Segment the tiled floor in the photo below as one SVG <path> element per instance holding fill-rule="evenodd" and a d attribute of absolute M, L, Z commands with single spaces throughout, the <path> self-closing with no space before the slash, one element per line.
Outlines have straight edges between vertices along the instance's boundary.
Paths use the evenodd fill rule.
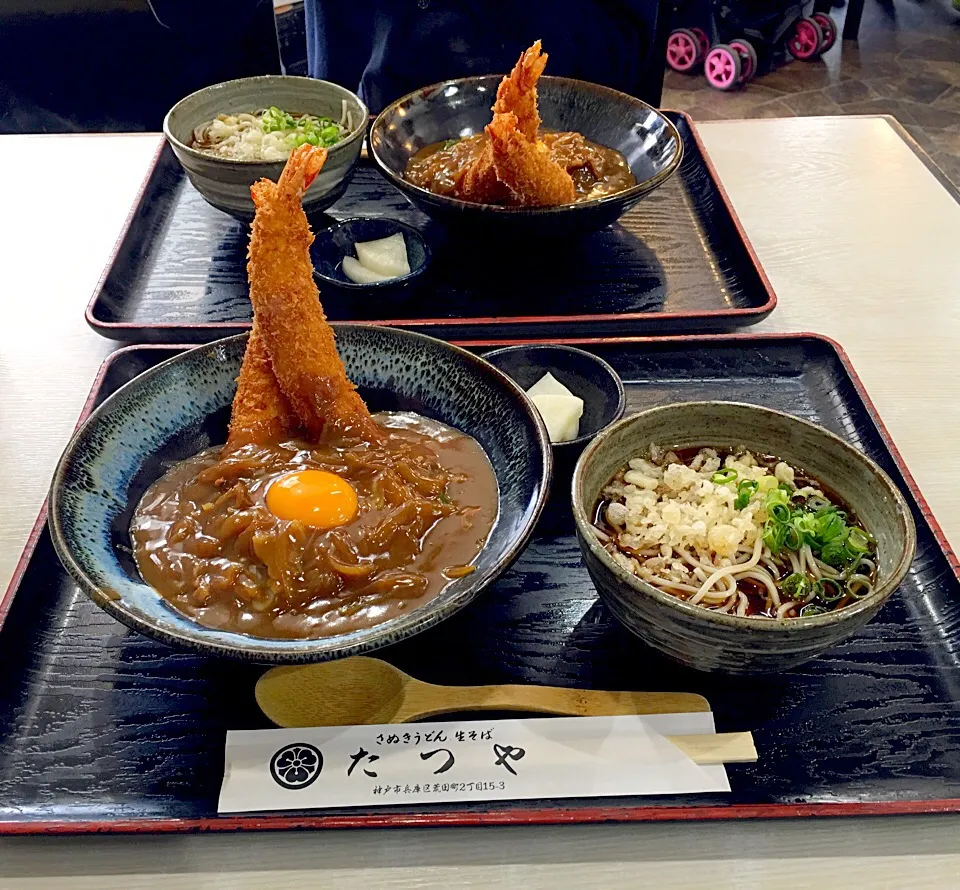
<path fill-rule="evenodd" d="M 895 116 L 954 181 L 960 185 L 960 13 L 951 9 L 949 0 L 897 0 L 893 3 L 867 0 L 858 43 L 840 41 L 818 62 L 790 61 L 735 93 L 721 93 L 709 87 L 702 76 L 686 76 L 669 71 L 665 82 L 663 106 L 685 110 L 696 120 L 818 115 L 883 113 Z M 842 23 L 844 9 L 832 13 Z"/>

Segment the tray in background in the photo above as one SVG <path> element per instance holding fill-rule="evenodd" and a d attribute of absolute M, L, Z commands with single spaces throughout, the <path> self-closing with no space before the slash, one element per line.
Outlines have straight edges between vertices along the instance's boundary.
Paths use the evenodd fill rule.
<path fill-rule="evenodd" d="M 0 638 L 0 833 L 175 831 L 462 824 L 514 824 L 767 817 L 960 811 L 960 586 L 956 563 L 846 359 L 830 341 L 806 335 L 585 342 L 584 346 L 609 361 L 625 379 L 630 412 L 669 401 L 715 399 L 758 402 L 821 423 L 876 459 L 908 496 L 917 523 L 918 549 L 912 571 L 875 619 L 849 641 L 799 669 L 769 677 L 733 678 L 699 674 L 666 661 L 623 630 L 600 603 L 582 564 L 571 526 L 538 536 L 502 580 L 459 615 L 414 639 L 377 653 L 422 680 L 446 684 L 523 683 L 700 693 L 710 701 L 718 731 L 753 731 L 760 761 L 728 766 L 731 794 L 458 804 L 225 817 L 215 814 L 223 766 L 225 730 L 267 726 L 254 701 L 254 683 L 263 669 L 172 650 L 115 622 L 81 593 L 57 562 L 46 527 L 41 521 L 5 599 L 9 610 Z M 131 347 L 110 357 L 93 389 L 96 402 L 139 373 L 177 352 L 177 347 Z"/>
<path fill-rule="evenodd" d="M 325 287 L 321 299 L 331 321 L 372 321 L 414 329 L 448 339 L 617 335 L 728 330 L 757 322 L 773 311 L 776 299 L 688 116 L 668 111 L 684 141 L 684 159 L 676 175 L 625 215 L 618 224 L 569 243 L 510 244 L 509 264 L 503 261 L 503 247 L 458 238 L 417 210 L 369 164 L 361 161 L 345 196 L 313 224 L 316 229 L 351 216 L 386 216 L 409 223 L 423 232 L 434 254 L 430 271 L 411 290 L 398 297 L 368 301 Z M 249 328 L 251 317 L 246 274 L 247 226 L 210 207 L 190 184 L 169 147 L 163 144 L 149 172 L 109 264 L 87 309 L 87 320 L 100 334 L 117 340 L 148 342 L 204 342 Z"/>

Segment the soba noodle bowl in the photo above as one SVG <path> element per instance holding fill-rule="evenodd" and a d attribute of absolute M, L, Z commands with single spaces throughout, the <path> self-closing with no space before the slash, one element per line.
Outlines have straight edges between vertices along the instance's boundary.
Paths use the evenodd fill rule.
<path fill-rule="evenodd" d="M 652 445 L 648 453 L 630 460 L 604 488 L 595 513 L 595 532 L 614 561 L 651 585 L 691 603 L 720 612 L 745 617 L 789 618 L 820 614 L 843 607 L 871 593 L 876 581 L 876 548 L 874 540 L 842 502 L 796 468 L 771 456 L 754 454 L 744 449 L 721 451 L 710 447 L 670 451 Z"/>

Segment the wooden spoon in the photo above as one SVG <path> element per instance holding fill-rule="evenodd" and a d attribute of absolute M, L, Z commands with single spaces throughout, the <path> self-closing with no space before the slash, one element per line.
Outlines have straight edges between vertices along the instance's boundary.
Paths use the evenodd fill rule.
<path fill-rule="evenodd" d="M 551 687 L 510 685 L 459 687 L 440 686 L 421 682 L 378 658 L 358 657 L 310 665 L 272 668 L 256 684 L 256 700 L 266 716 L 281 727 L 389 724 L 403 723 L 453 712 L 495 710 L 528 712 L 566 716 L 601 716 L 709 711 L 709 704 L 702 696 L 688 693 L 614 692 Z M 670 737 L 672 741 L 699 763 L 716 763 L 757 759 L 750 733 Z"/>

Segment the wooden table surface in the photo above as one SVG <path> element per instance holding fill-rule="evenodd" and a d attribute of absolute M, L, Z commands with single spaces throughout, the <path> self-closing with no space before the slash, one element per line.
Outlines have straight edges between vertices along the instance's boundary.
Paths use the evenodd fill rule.
<path fill-rule="evenodd" d="M 856 887 L 924 888 L 960 886 L 960 815 L 834 820 L 383 831 L 272 835 L 43 838 L 0 838 L 0 889 L 270 888 L 565 887 L 791 888 Z M 960 489 L 955 474 L 960 412 L 954 381 L 960 366 L 960 206 L 884 117 L 832 117 L 704 123 L 698 129 L 780 299 L 779 308 L 756 331 L 815 331 L 836 338 L 846 349 L 950 541 L 960 547 Z M 97 367 L 115 345 L 88 330 L 82 315 L 157 145 L 157 135 L 0 136 L 0 164 L 6 173 L 0 215 L 0 264 L 5 315 L 0 338 L 0 590 L 5 589 L 45 494 L 54 464 L 75 423 Z"/>

